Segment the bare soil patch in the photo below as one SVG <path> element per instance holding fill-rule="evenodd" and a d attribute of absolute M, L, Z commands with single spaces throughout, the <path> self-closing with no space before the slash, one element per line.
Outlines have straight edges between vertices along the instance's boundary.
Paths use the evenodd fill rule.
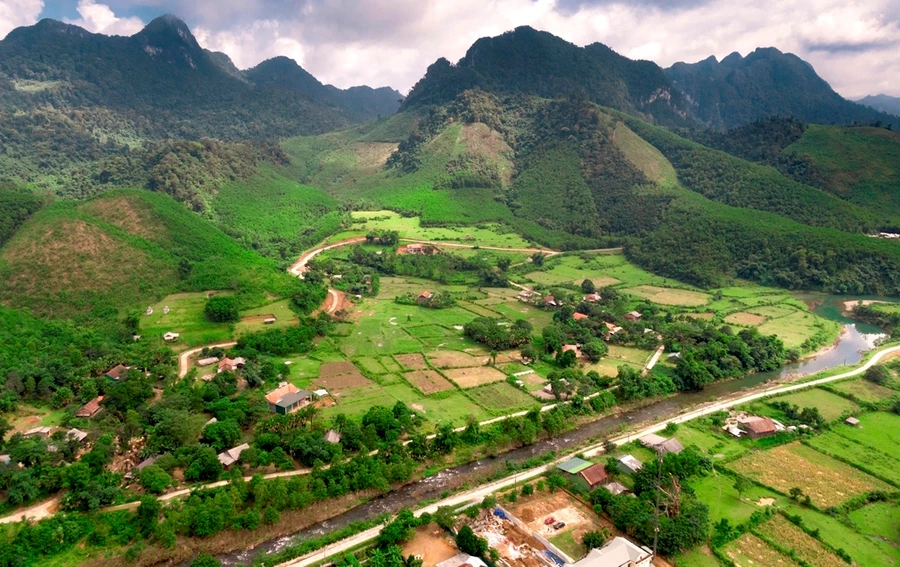
<path fill-rule="evenodd" d="M 414 537 L 403 546 L 402 553 L 404 557 L 413 556 L 420 556 L 423 562 L 421 567 L 434 567 L 436 564 L 455 556 L 458 552 L 452 540 L 442 528 L 433 523 L 417 529 Z"/>
<path fill-rule="evenodd" d="M 746 312 L 739 312 L 727 316 L 724 320 L 729 323 L 746 326 L 758 326 L 766 321 L 766 317 L 759 315 Z"/>
<path fill-rule="evenodd" d="M 428 368 L 427 364 L 423 355 L 418 353 L 406 354 L 395 355 L 394 358 L 404 367 L 413 370 L 423 370 Z"/>
<path fill-rule="evenodd" d="M 705 293 L 694 291 L 648 285 L 644 285 L 624 290 L 625 292 L 645 298 L 655 303 L 666 305 L 697 306 L 704 305 L 708 302 L 709 296 Z"/>
<path fill-rule="evenodd" d="M 126 195 L 112 198 L 105 198 L 87 202 L 79 208 L 86 212 L 120 228 L 128 233 L 153 240 L 155 235 L 153 229 L 156 224 L 151 214 L 146 211 L 135 207 L 133 202 Z"/>
<path fill-rule="evenodd" d="M 340 362 L 331 362 L 323 364 L 320 369 L 319 377 L 314 383 L 317 388 L 324 388 L 333 393 L 339 393 L 343 391 L 350 390 L 372 385 L 372 382 L 362 375 L 358 369 L 350 362 L 342 361 Z"/>
<path fill-rule="evenodd" d="M 695 319 L 706 320 L 710 320 L 714 318 L 716 314 L 709 312 L 704 312 L 702 313 L 685 313 L 686 316 Z"/>
<path fill-rule="evenodd" d="M 446 379 L 434 370 L 418 370 L 405 373 L 404 376 L 409 383 L 425 395 L 429 395 L 433 393 L 448 390 L 453 388 L 453 384 Z"/>
<path fill-rule="evenodd" d="M 435 354 L 429 354 L 428 358 L 432 365 L 439 368 L 463 368 L 484 365 L 489 361 L 489 357 L 485 356 L 474 356 L 464 352 L 456 351 L 440 351 Z"/>
<path fill-rule="evenodd" d="M 478 367 L 448 369 L 443 372 L 453 381 L 462 388 L 469 388 L 505 380 L 506 375 L 493 367 L 483 366 Z"/>

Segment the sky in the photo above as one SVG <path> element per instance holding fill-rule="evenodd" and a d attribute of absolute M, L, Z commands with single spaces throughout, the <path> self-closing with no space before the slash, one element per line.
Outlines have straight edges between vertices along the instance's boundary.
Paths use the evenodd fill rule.
<path fill-rule="evenodd" d="M 245 69 L 276 55 L 289 56 L 322 81 L 342 88 L 363 84 L 394 87 L 405 94 L 438 57 L 458 61 L 475 40 L 527 25 L 550 32 L 580 46 L 600 41 L 629 58 L 649 59 L 665 67 L 677 61 L 695 62 L 713 55 L 720 59 L 735 51 L 745 55 L 757 47 L 776 47 L 804 58 L 843 96 L 853 99 L 878 92 L 900 97 L 900 0 L 354 0 L 0 0 L 0 38 L 16 27 L 48 17 L 76 24 L 96 33 L 130 36 L 155 17 L 170 12 L 186 21 L 203 47 L 228 54 L 239 68 Z"/>

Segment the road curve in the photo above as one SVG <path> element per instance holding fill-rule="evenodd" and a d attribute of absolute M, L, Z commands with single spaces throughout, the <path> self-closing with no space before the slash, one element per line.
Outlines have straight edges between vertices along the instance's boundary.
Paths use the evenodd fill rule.
<path fill-rule="evenodd" d="M 211 344 L 198 347 L 182 352 L 179 356 L 179 371 L 178 375 L 179 379 L 184 377 L 190 371 L 190 357 L 200 352 L 205 348 L 211 349 L 214 348 L 228 348 L 236 345 L 237 341 L 230 341 L 228 342 L 224 342 Z"/>
<path fill-rule="evenodd" d="M 630 442 L 645 435 L 663 430 L 670 423 L 681 423 L 739 405 L 763 398 L 812 387 L 860 375 L 886 356 L 900 351 L 900 346 L 894 346 L 877 352 L 867 363 L 853 370 L 837 375 L 801 383 L 767 389 L 763 391 L 713 403 L 670 419 L 664 420 L 635 432 L 612 439 L 613 444 L 620 445 Z M 426 513 L 434 513 L 440 506 L 458 507 L 464 504 L 481 500 L 497 491 L 538 476 L 572 457 L 575 453 L 564 456 L 550 463 L 469 490 L 441 500 L 413 512 L 417 516 Z M 382 527 L 377 526 L 306 555 L 281 564 L 277 567 L 307 567 L 320 562 L 331 556 L 342 553 L 374 539 L 378 536 Z M 604 442 L 575 452 L 591 458 L 604 452 Z"/>

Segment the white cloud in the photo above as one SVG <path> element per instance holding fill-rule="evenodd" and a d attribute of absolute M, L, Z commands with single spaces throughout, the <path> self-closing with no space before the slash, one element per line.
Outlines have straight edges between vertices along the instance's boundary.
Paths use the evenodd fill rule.
<path fill-rule="evenodd" d="M 4 38 L 8 33 L 17 27 L 28 25 L 32 25 L 38 21 L 38 18 L 43 9 L 44 5 L 43 0 L 0 0 L 0 38 Z"/>
<path fill-rule="evenodd" d="M 73 20 L 66 20 L 68 23 L 82 27 L 91 32 L 112 35 L 130 36 L 138 32 L 144 27 L 144 22 L 138 17 L 118 18 L 108 5 L 97 3 L 93 0 L 80 0 L 76 8 L 81 18 Z"/>

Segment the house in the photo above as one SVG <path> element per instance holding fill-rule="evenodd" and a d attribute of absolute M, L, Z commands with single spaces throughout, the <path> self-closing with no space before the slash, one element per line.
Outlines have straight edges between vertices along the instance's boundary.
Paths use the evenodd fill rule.
<path fill-rule="evenodd" d="M 583 301 L 591 303 L 595 303 L 600 302 L 601 298 L 600 294 L 596 293 L 590 293 L 592 294 L 588 294 L 583 297 Z"/>
<path fill-rule="evenodd" d="M 323 438 L 327 443 L 336 444 L 340 443 L 341 439 L 341 434 L 333 429 L 329 429 L 325 434 Z"/>
<path fill-rule="evenodd" d="M 313 393 L 298 388 L 292 384 L 283 383 L 280 387 L 266 394 L 266 399 L 272 412 L 283 415 L 292 413 L 309 404 Z"/>
<path fill-rule="evenodd" d="M 0 455 L 0 463 L 4 464 L 5 465 L 9 465 L 11 462 L 11 458 L 9 454 L 2 454 L 4 455 Z"/>
<path fill-rule="evenodd" d="M 639 321 L 642 317 L 642 313 L 635 311 L 633 311 L 626 314 L 625 317 L 626 320 L 633 322 Z"/>
<path fill-rule="evenodd" d="M 276 322 L 276 318 L 274 317 L 268 317 L 264 319 L 263 322 L 266 325 L 270 325 L 275 323 Z"/>
<path fill-rule="evenodd" d="M 200 367 L 208 366 L 219 362 L 218 357 L 206 357 L 208 358 L 199 359 L 196 364 Z"/>
<path fill-rule="evenodd" d="M 748 436 L 753 439 L 757 439 L 773 435 L 777 430 L 775 423 L 769 417 L 750 416 L 738 421 L 738 427 Z"/>
<path fill-rule="evenodd" d="M 574 567 L 650 567 L 653 556 L 652 550 L 638 545 L 623 537 L 615 537 L 600 549 L 593 549 L 582 559 L 574 564 Z"/>
<path fill-rule="evenodd" d="M 233 371 L 235 367 L 232 359 L 225 357 L 218 363 L 218 367 L 217 371 L 218 373 L 225 372 L 229 372 Z"/>
<path fill-rule="evenodd" d="M 852 417 L 848 417 L 845 421 L 846 425 L 847 424 L 855 427 L 859 425 L 860 422 L 858 418 Z"/>
<path fill-rule="evenodd" d="M 406 246 L 405 250 L 407 254 L 418 255 L 428 255 L 428 256 L 436 254 L 439 251 L 435 245 L 428 243 L 411 243 Z"/>
<path fill-rule="evenodd" d="M 606 470 L 605 465 L 601 463 L 597 463 L 579 472 L 579 474 L 583 480 L 588 489 L 591 490 L 606 483 L 608 479 L 608 474 Z"/>
<path fill-rule="evenodd" d="M 180 333 L 170 332 L 166 332 L 163 336 L 164 341 L 168 341 L 167 342 L 176 340 L 180 337 Z"/>
<path fill-rule="evenodd" d="M 23 433 L 24 437 L 38 437 L 49 438 L 52 428 L 49 426 L 40 426 L 28 430 Z"/>
<path fill-rule="evenodd" d="M 114 381 L 119 381 L 126 375 L 128 368 L 122 364 L 119 364 L 114 367 L 103 374 L 108 378 Z"/>
<path fill-rule="evenodd" d="M 223 452 L 217 455 L 217 458 L 224 467 L 228 467 L 237 462 L 243 451 L 250 448 L 249 444 L 245 443 Z"/>
<path fill-rule="evenodd" d="M 548 394 L 552 394 L 553 393 L 552 382 L 548 382 L 542 389 L 542 391 Z M 560 379 L 559 382 L 564 386 L 568 386 L 569 384 L 567 380 L 565 379 Z"/>
<path fill-rule="evenodd" d="M 617 467 L 622 473 L 632 475 L 641 469 L 643 465 L 640 460 L 629 454 L 617 459 Z"/>
<path fill-rule="evenodd" d="M 126 479 L 132 479 L 136 475 L 140 473 L 143 469 L 154 464 L 158 460 L 160 456 L 156 455 L 148 458 L 142 461 L 137 465 L 128 473 L 125 476 Z"/>
<path fill-rule="evenodd" d="M 419 304 L 425 303 L 429 301 L 434 295 L 429 291 L 427 290 L 422 292 L 417 296 L 416 301 Z"/>
<path fill-rule="evenodd" d="M 573 319 L 576 321 L 580 321 L 584 320 L 589 319 L 589 316 L 585 314 L 577 312 L 573 313 Z"/>
<path fill-rule="evenodd" d="M 562 350 L 563 353 L 572 351 L 575 355 L 576 359 L 581 358 L 582 354 L 579 345 L 567 344 L 568 345 L 563 345 Z"/>
<path fill-rule="evenodd" d="M 611 482 L 602 486 L 609 491 L 614 495 L 624 494 L 629 491 L 625 486 L 620 483 L 616 482 Z"/>
<path fill-rule="evenodd" d="M 604 322 L 605 327 L 606 326 L 608 331 L 610 335 L 614 335 L 623 330 L 622 327 L 621 327 L 609 322 Z"/>
<path fill-rule="evenodd" d="M 316 397 L 321 398 L 328 396 L 329 394 L 327 390 L 323 388 L 324 389 L 319 389 L 315 390 L 312 392 Z"/>
<path fill-rule="evenodd" d="M 517 300 L 521 302 L 530 302 L 533 296 L 534 296 L 534 292 L 527 290 L 521 290 L 516 297 Z"/>
<path fill-rule="evenodd" d="M 579 473 L 582 471 L 591 467 L 593 463 L 577 457 L 575 457 L 557 465 L 556 469 L 563 472 L 570 480 L 574 480 L 580 477 Z"/>
<path fill-rule="evenodd" d="M 664 455 L 668 453 L 679 453 L 685 449 L 676 439 L 668 439 L 655 434 L 648 434 L 641 438 L 640 439 L 640 443 L 646 447 L 654 450 Z"/>
<path fill-rule="evenodd" d="M 237 357 L 233 359 L 233 367 L 236 368 L 243 368 L 246 364 L 246 360 L 242 357 Z"/>
<path fill-rule="evenodd" d="M 81 443 L 88 436 L 88 432 L 83 431 L 73 428 L 66 432 L 66 438 L 69 439 L 74 440 L 79 443 Z"/>
<path fill-rule="evenodd" d="M 75 414 L 76 417 L 90 419 L 102 409 L 99 403 L 103 400 L 103 396 L 98 396 L 88 402 L 78 410 Z"/>
<path fill-rule="evenodd" d="M 554 296 L 550 295 L 548 295 L 543 297 L 543 302 L 544 306 L 551 307 L 555 307 L 559 305 Z"/>
<path fill-rule="evenodd" d="M 461 553 L 453 557 L 444 561 L 437 563 L 435 567 L 487 567 L 485 563 L 479 558 L 463 553 Z"/>

